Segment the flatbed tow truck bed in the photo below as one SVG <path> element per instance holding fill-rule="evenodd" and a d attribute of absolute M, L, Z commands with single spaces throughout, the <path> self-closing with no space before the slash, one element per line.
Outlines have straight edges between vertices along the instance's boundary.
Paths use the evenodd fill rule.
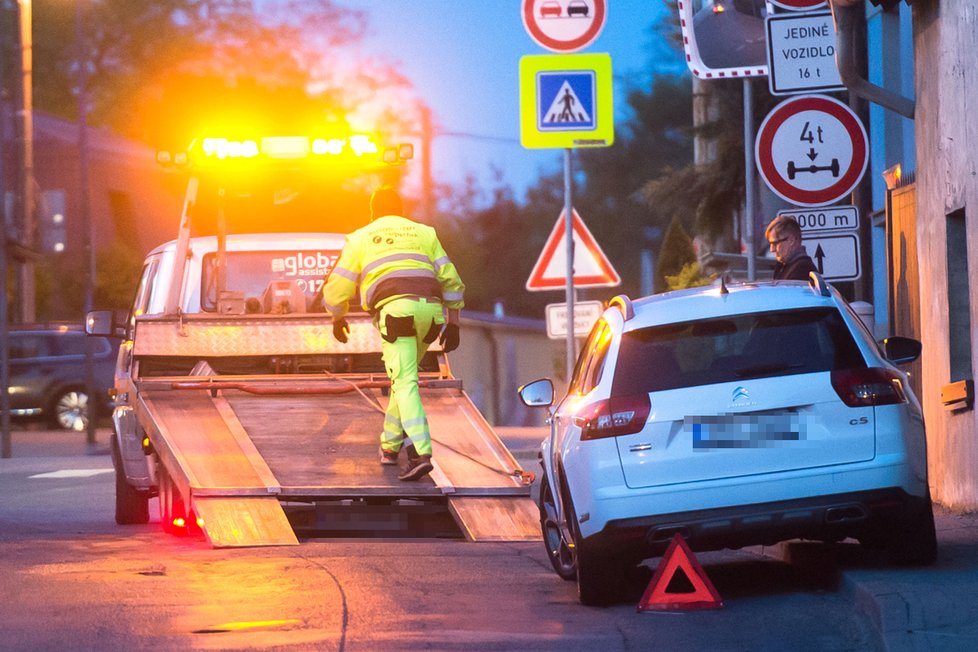
<path fill-rule="evenodd" d="M 297 539 L 282 506 L 286 504 L 329 505 L 318 528 L 383 531 L 403 523 L 414 501 L 448 510 L 466 538 L 472 541 L 535 540 L 539 538 L 538 513 L 529 496 L 529 478 L 461 389 L 457 380 L 422 379 L 422 394 L 432 434 L 434 472 L 417 482 L 398 481 L 399 467 L 380 465 L 378 447 L 384 415 L 371 404 L 386 406 L 386 390 L 375 387 L 334 394 L 354 382 L 364 385 L 382 385 L 387 381 L 374 378 L 294 377 L 286 380 L 224 377 L 218 380 L 189 377 L 141 382 L 137 411 L 154 448 L 178 492 L 200 519 L 203 532 L 214 547 L 296 544 Z"/>

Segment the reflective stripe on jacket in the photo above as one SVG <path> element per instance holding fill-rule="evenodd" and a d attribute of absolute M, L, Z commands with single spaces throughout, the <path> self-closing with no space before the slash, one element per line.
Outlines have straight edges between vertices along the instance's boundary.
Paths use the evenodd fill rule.
<path fill-rule="evenodd" d="M 345 315 L 359 283 L 361 304 L 366 310 L 376 310 L 377 302 L 399 294 L 424 294 L 418 289 L 427 288 L 438 294 L 448 309 L 462 309 L 464 286 L 456 270 L 441 245 L 433 228 L 399 216 L 391 215 L 378 218 L 349 235 L 338 262 L 331 272 L 323 290 L 326 307 L 335 319 Z"/>

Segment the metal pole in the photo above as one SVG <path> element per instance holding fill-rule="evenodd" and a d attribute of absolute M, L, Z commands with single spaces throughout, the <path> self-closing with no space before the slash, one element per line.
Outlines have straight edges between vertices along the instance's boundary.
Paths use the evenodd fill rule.
<path fill-rule="evenodd" d="M 12 457 L 12 447 L 10 425 L 10 404 L 8 392 L 9 382 L 9 353 L 8 304 L 9 292 L 7 247 L 8 241 L 6 207 L 6 180 L 4 176 L 3 164 L 5 156 L 5 140 L 6 114 L 3 103 L 5 85 L 3 72 L 4 58 L 2 33 L 0 36 L 0 277 L 5 289 L 5 295 L 0 305 L 0 389 L 0 456 L 5 459 Z"/>
<path fill-rule="evenodd" d="M 574 286 L 573 282 L 574 266 L 573 215 L 571 165 L 571 148 L 564 148 L 564 201 L 566 254 L 567 258 L 566 269 L 566 290 L 567 324 L 566 355 L 568 385 L 570 383 L 575 361 L 574 304 Z"/>
<path fill-rule="evenodd" d="M 79 183 L 79 211 L 84 230 L 84 247 L 87 264 L 86 285 L 84 301 L 84 310 L 85 316 L 94 309 L 94 289 L 96 281 L 95 226 L 90 214 L 88 174 L 87 117 L 87 81 L 86 76 L 87 58 L 85 54 L 82 4 L 83 0 L 76 0 L 75 7 L 76 64 L 78 68 L 78 129 Z M 85 350 L 86 389 L 88 399 L 88 421 L 86 429 L 86 440 L 88 444 L 96 444 L 96 415 L 99 402 L 96 398 L 97 391 L 94 374 L 94 339 L 87 338 Z"/>
<path fill-rule="evenodd" d="M 755 176 L 754 143 L 755 137 L 753 119 L 753 96 L 751 82 L 748 78 L 744 78 L 742 82 L 743 87 L 744 123 L 744 150 L 745 170 L 744 237 L 747 249 L 747 277 L 750 282 L 756 280 L 754 235 L 755 203 Z"/>
<path fill-rule="evenodd" d="M 20 239 L 27 251 L 19 266 L 20 300 L 20 319 L 24 322 L 32 322 L 36 320 L 35 253 L 34 188 L 33 120 L 32 77 L 32 0 L 18 0 L 20 45 L 19 53 L 20 79 L 20 104 L 17 110 L 16 118 L 20 125 L 21 145 L 20 207 L 21 227 Z"/>

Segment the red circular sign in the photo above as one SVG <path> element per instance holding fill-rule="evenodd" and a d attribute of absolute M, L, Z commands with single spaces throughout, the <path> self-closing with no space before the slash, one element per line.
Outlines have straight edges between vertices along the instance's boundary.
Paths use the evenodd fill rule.
<path fill-rule="evenodd" d="M 868 163 L 868 138 L 861 122 L 848 106 L 828 96 L 810 95 L 791 98 L 775 107 L 762 122 L 755 143 L 755 158 L 762 177 L 772 191 L 787 201 L 803 206 L 818 206 L 830 204 L 849 194 L 862 178 Z"/>
<path fill-rule="evenodd" d="M 541 46 L 554 52 L 571 52 L 582 49 L 595 40 L 603 28 L 606 18 L 606 0 L 523 0 L 521 15 L 526 31 Z"/>
<path fill-rule="evenodd" d="M 826 0 L 769 0 L 775 5 L 782 8 L 792 10 L 808 10 L 816 8 L 826 4 Z"/>

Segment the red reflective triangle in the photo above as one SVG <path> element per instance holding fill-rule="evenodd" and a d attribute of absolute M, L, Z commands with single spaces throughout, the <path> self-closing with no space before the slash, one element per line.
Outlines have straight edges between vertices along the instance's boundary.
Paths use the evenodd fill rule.
<path fill-rule="evenodd" d="M 575 209 L 572 209 L 572 227 L 575 244 L 573 284 L 577 287 L 601 287 L 616 286 L 620 284 L 620 278 Z M 565 235 L 566 231 L 565 222 L 566 211 L 562 211 L 531 273 L 526 285 L 527 290 L 563 289 L 567 286 L 566 270 L 567 264 Z"/>
<path fill-rule="evenodd" d="M 663 610 L 680 610 L 718 608 L 723 606 L 719 594 L 681 535 L 676 532 L 638 605 L 638 611 Z M 666 591 L 676 572 L 681 567 L 695 590 L 691 592 L 671 593 Z"/>

